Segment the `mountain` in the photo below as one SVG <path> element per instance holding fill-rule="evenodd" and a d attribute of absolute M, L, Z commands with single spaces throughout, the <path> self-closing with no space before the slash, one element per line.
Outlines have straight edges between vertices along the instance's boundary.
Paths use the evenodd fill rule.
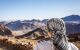
<path fill-rule="evenodd" d="M 8 27 L 12 30 L 17 30 L 22 28 L 22 25 L 20 20 L 13 22 L 11 22 L 5 25 Z"/>
<path fill-rule="evenodd" d="M 8 23 L 8 24 L 5 25 L 12 30 L 16 30 L 29 29 L 35 29 L 36 27 L 40 27 L 45 26 L 45 23 L 44 22 L 39 20 L 34 19 L 32 20 L 28 20 L 20 21 L 20 20 Z"/>
<path fill-rule="evenodd" d="M 6 24 L 10 29 L 15 30 L 19 30 L 24 28 L 29 29 L 31 29 L 42 26 L 45 26 L 46 22 L 47 24 L 48 19 L 45 19 L 41 21 L 39 20 L 34 19 L 32 20 L 27 20 L 21 21 L 17 20 L 19 21 L 10 22 L 7 24 Z M 69 15 L 71 16 L 67 16 L 63 18 L 61 18 L 65 21 L 67 33 L 68 34 L 80 33 L 80 16 L 78 15 Z"/>
<path fill-rule="evenodd" d="M 80 16 L 78 15 L 69 15 L 71 16 L 67 16 L 63 18 L 61 18 L 65 21 L 80 21 Z"/>
<path fill-rule="evenodd" d="M 48 19 L 45 19 L 40 22 L 47 24 Z"/>
<path fill-rule="evenodd" d="M 80 33 L 80 16 L 78 15 L 69 15 L 71 16 L 67 16 L 63 18 L 61 18 L 65 21 L 67 33 L 68 34 Z"/>

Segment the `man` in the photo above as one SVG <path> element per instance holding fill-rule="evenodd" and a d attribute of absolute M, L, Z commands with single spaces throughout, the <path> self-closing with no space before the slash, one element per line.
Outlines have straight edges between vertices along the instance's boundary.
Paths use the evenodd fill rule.
<path fill-rule="evenodd" d="M 51 40 L 45 41 L 46 40 L 40 41 L 39 44 L 38 42 L 34 48 L 34 50 L 79 50 L 75 45 L 69 42 L 68 41 L 66 35 L 66 30 L 64 22 L 62 19 L 54 18 L 52 19 L 50 19 L 47 23 L 47 28 L 49 33 L 48 34 Z"/>

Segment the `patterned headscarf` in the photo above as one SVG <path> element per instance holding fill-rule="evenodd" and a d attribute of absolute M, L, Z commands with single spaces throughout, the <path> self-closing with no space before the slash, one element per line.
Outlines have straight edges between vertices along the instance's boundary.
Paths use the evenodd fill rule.
<path fill-rule="evenodd" d="M 47 27 L 48 31 L 53 32 L 54 36 L 53 34 L 52 37 L 53 43 L 56 47 L 57 48 L 60 50 L 68 50 L 68 48 L 67 43 L 68 45 L 67 41 L 68 43 L 66 36 L 66 30 L 65 25 L 63 20 L 58 18 L 52 18 L 54 19 L 50 19 L 47 23 Z"/>

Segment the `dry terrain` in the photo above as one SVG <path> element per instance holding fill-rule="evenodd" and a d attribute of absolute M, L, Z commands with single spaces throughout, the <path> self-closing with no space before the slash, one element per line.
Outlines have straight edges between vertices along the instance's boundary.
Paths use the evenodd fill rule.
<path fill-rule="evenodd" d="M 36 41 L 35 40 L 25 39 L 17 39 L 13 37 L 8 37 L 0 36 L 0 50 L 33 50 L 34 45 L 36 45 Z M 80 42 L 78 41 L 73 43 L 75 44 L 75 45 L 80 48 Z"/>
<path fill-rule="evenodd" d="M 38 41 L 34 40 L 23 38 L 18 39 L 14 37 L 1 36 L 0 37 L 0 50 L 33 50 L 33 47 L 37 44 L 35 43 Z M 80 41 L 76 41 L 78 42 L 73 42 L 80 50 Z M 20 35 L 22 33 L 24 32 L 19 31 L 15 32 L 17 31 L 14 31 L 14 35 Z"/>

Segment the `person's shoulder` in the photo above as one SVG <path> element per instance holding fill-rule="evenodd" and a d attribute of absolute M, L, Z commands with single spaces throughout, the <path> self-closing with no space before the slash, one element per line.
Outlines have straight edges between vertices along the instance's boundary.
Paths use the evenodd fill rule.
<path fill-rule="evenodd" d="M 69 42 L 68 45 L 69 43 L 69 48 L 72 50 L 79 50 L 78 47 L 77 47 L 72 43 Z"/>

